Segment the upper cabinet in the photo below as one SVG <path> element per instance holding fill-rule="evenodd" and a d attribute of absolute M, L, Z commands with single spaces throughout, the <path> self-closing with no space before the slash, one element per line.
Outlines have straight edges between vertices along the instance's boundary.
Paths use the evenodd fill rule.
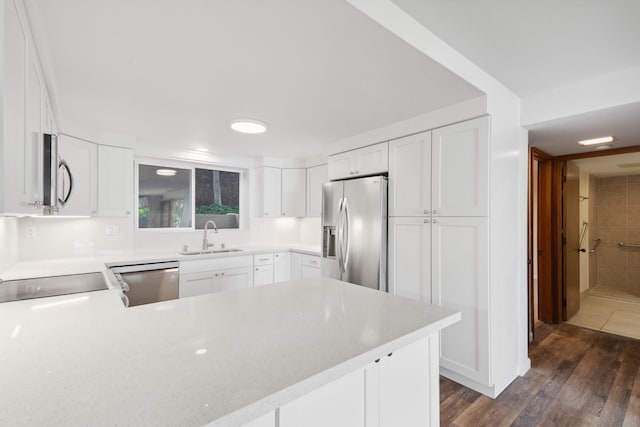
<path fill-rule="evenodd" d="M 489 177 L 488 173 L 489 155 L 488 135 L 489 131 L 489 117 L 484 117 L 405 137 L 390 142 L 389 175 L 389 216 L 488 216 L 488 193 Z"/>
<path fill-rule="evenodd" d="M 303 217 L 306 215 L 306 169 L 302 168 L 294 168 L 292 169 L 282 169 L 281 174 L 281 187 L 282 193 L 281 200 L 282 216 Z"/>
<path fill-rule="evenodd" d="M 322 185 L 328 181 L 328 168 L 326 164 L 317 166 L 307 169 L 307 217 L 320 217 L 322 209 Z"/>
<path fill-rule="evenodd" d="M 99 145 L 98 150 L 98 214 L 101 216 L 108 216 L 112 217 L 123 216 L 129 216 L 133 208 L 133 173 L 134 167 L 133 152 L 131 149 L 109 146 Z"/>
<path fill-rule="evenodd" d="M 328 178 L 331 180 L 386 173 L 389 169 L 388 155 L 389 151 L 389 146 L 387 142 L 381 143 L 334 155 L 329 156 L 328 167 Z"/>
<path fill-rule="evenodd" d="M 97 194 L 98 170 L 97 171 L 98 146 L 93 143 L 67 136 L 61 135 L 58 139 L 58 153 L 59 157 L 58 178 L 58 215 L 97 215 Z"/>
<path fill-rule="evenodd" d="M 273 167 L 261 167 L 254 170 L 255 183 L 254 187 L 256 204 L 254 212 L 256 216 L 259 216 L 271 218 L 289 216 L 290 217 L 301 217 L 305 216 L 306 209 L 305 205 L 306 195 L 306 170 L 303 168 L 282 169 Z"/>
<path fill-rule="evenodd" d="M 388 201 L 389 216 L 422 216 L 431 214 L 431 141 L 432 133 L 429 131 L 391 141 L 389 145 L 389 182 Z"/>
<path fill-rule="evenodd" d="M 439 216 L 486 216 L 490 213 L 488 208 L 489 192 L 489 116 L 476 119 L 444 127 L 433 131 L 432 142 L 432 206 L 433 214 Z"/>
<path fill-rule="evenodd" d="M 11 214 L 40 214 L 42 199 L 42 132 L 54 123 L 48 92 L 46 87 L 22 1 L 7 1 L 1 3 L 3 21 L 0 29 L 3 33 L 0 37 L 4 42 L 0 45 L 2 86 L 0 112 L 3 116 L 0 120 L 0 213 Z"/>

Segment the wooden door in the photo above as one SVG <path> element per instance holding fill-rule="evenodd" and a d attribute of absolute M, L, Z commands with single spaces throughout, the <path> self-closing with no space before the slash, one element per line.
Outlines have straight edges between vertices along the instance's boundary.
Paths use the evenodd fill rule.
<path fill-rule="evenodd" d="M 565 193 L 563 209 L 564 217 L 564 239 L 563 252 L 564 264 L 562 317 L 565 321 L 569 319 L 578 312 L 580 307 L 579 246 L 579 235 L 580 231 L 579 216 L 579 168 L 572 160 L 566 163 L 564 189 Z"/>

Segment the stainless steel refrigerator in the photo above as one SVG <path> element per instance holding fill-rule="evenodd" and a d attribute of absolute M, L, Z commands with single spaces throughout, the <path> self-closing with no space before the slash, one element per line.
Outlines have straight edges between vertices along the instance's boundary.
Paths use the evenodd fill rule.
<path fill-rule="evenodd" d="M 375 176 L 350 180 L 330 182 L 323 185 L 322 218 L 322 244 L 321 275 L 387 292 L 387 178 L 383 176 Z"/>

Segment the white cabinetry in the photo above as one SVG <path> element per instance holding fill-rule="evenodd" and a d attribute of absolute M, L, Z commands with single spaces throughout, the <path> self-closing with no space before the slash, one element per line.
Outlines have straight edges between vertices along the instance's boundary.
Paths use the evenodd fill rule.
<path fill-rule="evenodd" d="M 309 427 L 321 426 L 348 427 L 360 426 L 365 427 L 393 427 L 397 426 L 410 427 L 439 426 L 438 347 L 437 334 L 428 338 L 424 338 L 381 358 L 365 367 L 338 379 L 280 408 L 279 413 L 280 427 L 304 426 Z"/>
<path fill-rule="evenodd" d="M 425 132 L 394 140 L 389 143 L 389 181 L 388 202 L 389 216 L 422 216 L 431 214 L 431 132 Z"/>
<path fill-rule="evenodd" d="M 432 304 L 445 306 L 462 312 L 462 320 L 441 332 L 441 367 L 485 385 L 491 385 L 489 358 L 490 348 L 489 324 L 488 217 L 444 217 L 435 219 L 432 225 Z"/>
<path fill-rule="evenodd" d="M 281 212 L 282 216 L 299 217 L 304 217 L 306 214 L 306 169 L 300 168 L 282 169 L 281 174 L 281 186 L 282 194 L 281 199 L 282 207 Z"/>
<path fill-rule="evenodd" d="M 273 280 L 275 283 L 280 282 L 291 280 L 292 273 L 291 252 L 280 252 L 274 254 L 274 263 Z"/>
<path fill-rule="evenodd" d="M 133 170 L 134 166 L 133 161 L 133 151 L 129 149 L 117 147 L 100 145 L 98 148 L 98 214 L 101 216 L 109 216 L 113 217 L 122 216 L 128 216 L 132 213 L 133 199 Z"/>
<path fill-rule="evenodd" d="M 395 294 L 453 308 L 462 311 L 462 321 L 442 332 L 440 363 L 444 375 L 478 390 L 490 394 L 494 381 L 491 377 L 490 356 L 491 352 L 489 302 L 490 289 L 489 274 L 489 224 L 488 212 L 489 117 L 484 117 L 390 141 L 389 207 L 389 291 Z"/>
<path fill-rule="evenodd" d="M 431 283 L 431 219 L 411 217 L 395 217 L 389 219 L 389 293 L 430 303 L 432 302 Z"/>
<path fill-rule="evenodd" d="M 302 254 L 297 252 L 291 252 L 291 280 L 297 280 L 302 278 Z"/>
<path fill-rule="evenodd" d="M 301 254 L 301 268 L 300 270 L 301 274 L 301 278 L 316 277 L 320 277 L 320 257 L 306 254 Z"/>
<path fill-rule="evenodd" d="M 275 411 L 272 411 L 248 423 L 243 424 L 242 427 L 276 427 L 276 415 Z"/>
<path fill-rule="evenodd" d="M 58 139 L 58 149 L 60 165 L 58 169 L 58 193 L 59 215 L 83 215 L 88 216 L 97 214 L 97 192 L 98 172 L 97 168 L 98 146 L 93 143 L 67 136 L 61 135 Z"/>
<path fill-rule="evenodd" d="M 256 206 L 254 212 L 256 216 L 272 218 L 286 216 L 300 217 L 305 215 L 306 185 L 306 173 L 305 169 L 298 168 L 294 169 L 283 169 L 272 167 L 261 167 L 254 170 L 255 183 L 254 186 Z"/>
<path fill-rule="evenodd" d="M 489 117 L 482 117 L 476 119 L 444 127 L 433 131 L 432 142 L 432 168 L 432 207 L 435 216 L 488 216 L 489 195 L 488 191 L 489 181 Z"/>
<path fill-rule="evenodd" d="M 307 169 L 307 210 L 306 215 L 309 217 L 317 217 L 321 216 L 322 204 L 322 185 L 328 181 L 328 169 L 326 164 L 317 166 Z"/>
<path fill-rule="evenodd" d="M 0 213 L 21 214 L 38 214 L 43 212 L 34 206 L 42 202 L 42 132 L 55 125 L 48 93 L 42 74 L 24 6 L 23 1 L 6 1 L 0 3 L 1 36 L 0 53 L 2 60 L 0 60 L 2 87 L 0 91 L 0 166 Z"/>
<path fill-rule="evenodd" d="M 211 259 L 204 259 L 181 261 L 180 266 L 179 298 L 181 298 L 235 289 L 246 288 L 253 286 L 253 257 L 249 256 L 243 256 L 241 257 L 234 257 Z"/>
<path fill-rule="evenodd" d="M 274 282 L 274 266 L 273 264 L 274 258 L 273 254 L 259 254 L 254 256 L 254 280 L 253 285 L 256 286 L 271 284 Z"/>
<path fill-rule="evenodd" d="M 388 172 L 389 168 L 388 159 L 389 151 L 388 142 L 381 143 L 342 153 L 329 156 L 328 165 L 328 179 L 333 180 L 358 176 L 370 175 Z"/>

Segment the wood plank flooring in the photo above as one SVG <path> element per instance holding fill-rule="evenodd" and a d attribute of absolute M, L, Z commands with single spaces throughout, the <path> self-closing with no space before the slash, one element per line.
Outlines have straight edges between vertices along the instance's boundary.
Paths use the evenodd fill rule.
<path fill-rule="evenodd" d="M 529 348 L 532 367 L 524 377 L 518 377 L 495 401 L 445 378 L 440 379 L 441 426 L 590 426 L 623 427 L 640 426 L 640 341 L 565 324 L 559 325 L 544 325 L 536 329 L 536 338 Z"/>

